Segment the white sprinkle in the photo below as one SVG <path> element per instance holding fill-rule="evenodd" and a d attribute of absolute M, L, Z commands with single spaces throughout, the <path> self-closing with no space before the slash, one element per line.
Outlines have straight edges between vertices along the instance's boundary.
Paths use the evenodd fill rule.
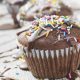
<path fill-rule="evenodd" d="M 77 42 L 77 39 L 74 37 L 75 42 Z"/>
<path fill-rule="evenodd" d="M 58 36 L 58 40 L 60 40 L 60 33 Z"/>

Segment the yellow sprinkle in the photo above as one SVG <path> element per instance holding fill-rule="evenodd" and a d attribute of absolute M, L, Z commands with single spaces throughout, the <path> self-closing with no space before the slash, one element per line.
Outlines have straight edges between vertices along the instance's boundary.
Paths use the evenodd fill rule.
<path fill-rule="evenodd" d="M 26 59 L 19 58 L 20 61 L 24 61 Z"/>
<path fill-rule="evenodd" d="M 46 23 L 41 21 L 39 23 L 43 25 L 44 24 Z"/>
<path fill-rule="evenodd" d="M 48 21 L 49 24 L 53 25 L 53 22 L 52 21 Z"/>
<path fill-rule="evenodd" d="M 64 17 L 68 18 L 70 17 L 66 16 Z"/>
<path fill-rule="evenodd" d="M 57 21 L 59 18 L 59 16 L 57 16 L 56 19 Z"/>
<path fill-rule="evenodd" d="M 47 31 L 46 33 L 46 37 L 48 37 L 50 31 Z"/>
<path fill-rule="evenodd" d="M 25 35 L 26 37 L 26 35 L 29 36 L 31 35 L 31 32 L 26 32 Z"/>
<path fill-rule="evenodd" d="M 57 1 L 58 0 L 51 0 L 54 5 Z"/>
<path fill-rule="evenodd" d="M 51 12 L 54 10 L 51 8 L 50 11 Z"/>
<path fill-rule="evenodd" d="M 33 4 L 37 2 L 36 0 L 31 0 L 31 1 Z"/>
<path fill-rule="evenodd" d="M 25 16 L 25 12 L 24 11 L 20 13 L 21 16 Z"/>
<path fill-rule="evenodd" d="M 56 22 L 51 23 L 54 25 L 55 23 Z"/>
<path fill-rule="evenodd" d="M 34 30 L 38 30 L 39 28 L 40 27 L 36 26 L 35 25 Z"/>
<path fill-rule="evenodd" d="M 24 61 L 25 60 L 24 55 L 21 55 L 19 59 L 20 61 Z"/>
<path fill-rule="evenodd" d="M 60 24 L 63 24 L 65 22 L 60 22 Z"/>
<path fill-rule="evenodd" d="M 26 35 L 29 36 L 29 32 L 24 32 L 23 35 L 26 36 Z"/>
<path fill-rule="evenodd" d="M 38 12 L 42 14 L 42 10 L 38 10 L 40 11 Z"/>
<path fill-rule="evenodd" d="M 57 3 L 57 0 L 47 0 L 53 4 L 53 5 Z"/>

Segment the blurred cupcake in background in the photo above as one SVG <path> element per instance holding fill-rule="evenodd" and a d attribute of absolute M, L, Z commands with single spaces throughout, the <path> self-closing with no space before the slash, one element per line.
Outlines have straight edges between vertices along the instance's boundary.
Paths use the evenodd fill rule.
<path fill-rule="evenodd" d="M 71 8 L 64 4 L 63 3 L 62 1 L 56 0 L 45 0 L 47 1 L 43 0 L 32 0 L 28 2 L 23 6 L 21 7 L 17 16 L 18 21 L 21 22 L 28 21 L 32 21 L 36 19 L 37 18 L 39 18 L 45 15 L 62 15 L 66 16 L 64 15 L 71 16 L 73 14 Z"/>
<path fill-rule="evenodd" d="M 3 3 L 7 5 L 8 6 L 6 6 L 10 14 L 11 14 L 14 21 L 17 26 L 20 27 L 17 20 L 16 16 L 21 6 L 22 6 L 29 0 L 3 0 Z"/>
<path fill-rule="evenodd" d="M 31 27 L 22 31 L 17 34 L 19 43 L 23 46 L 23 50 L 25 54 L 25 59 L 27 63 L 29 69 L 33 74 L 35 77 L 43 79 L 47 78 L 50 79 L 62 78 L 67 76 L 69 73 L 69 78 L 73 78 L 72 77 L 70 73 L 71 73 L 75 72 L 79 66 L 80 62 L 80 29 L 79 25 L 77 25 L 75 21 L 69 17 L 67 16 L 61 16 L 53 15 L 49 16 L 45 16 L 32 22 Z"/>

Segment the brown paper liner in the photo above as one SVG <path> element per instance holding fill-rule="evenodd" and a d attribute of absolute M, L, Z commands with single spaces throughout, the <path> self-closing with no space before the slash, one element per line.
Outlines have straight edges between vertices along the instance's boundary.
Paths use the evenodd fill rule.
<path fill-rule="evenodd" d="M 80 57 L 80 50 L 75 49 L 72 47 L 68 47 L 70 48 L 66 48 L 58 50 L 45 50 L 47 51 L 43 50 L 39 50 L 33 49 L 27 53 L 26 51 L 26 55 L 25 58 L 27 63 L 30 70 L 33 74 L 35 77 L 44 79 L 45 78 L 51 78 L 49 79 L 53 78 L 57 79 L 58 78 L 62 78 L 66 76 L 69 72 L 75 72 L 73 71 L 77 70 L 78 66 L 79 66 L 80 60 L 79 61 Z"/>

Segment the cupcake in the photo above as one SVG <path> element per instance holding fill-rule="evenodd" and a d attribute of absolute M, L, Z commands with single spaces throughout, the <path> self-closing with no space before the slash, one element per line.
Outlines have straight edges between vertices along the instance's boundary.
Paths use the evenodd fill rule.
<path fill-rule="evenodd" d="M 25 59 L 27 63 L 28 67 L 32 73 L 35 77 L 44 79 L 45 78 L 53 79 L 65 77 L 69 73 L 75 72 L 77 69 L 79 65 L 80 53 L 80 27 L 70 18 L 66 16 L 61 16 L 54 15 L 50 16 L 45 16 L 32 22 L 31 26 L 27 29 L 23 31 L 22 31 L 17 34 L 19 43 L 23 46 L 23 50 L 25 53 Z"/>
<path fill-rule="evenodd" d="M 16 0 L 10 1 L 12 0 L 4 0 L 4 3 L 8 6 L 6 6 L 10 14 L 11 14 L 15 24 L 19 27 L 20 27 L 17 20 L 16 16 L 18 12 L 20 7 L 25 4 L 26 1 L 27 3 L 27 0 Z"/>
<path fill-rule="evenodd" d="M 40 18 L 44 16 L 45 15 L 61 15 L 68 16 L 66 15 L 71 16 L 73 14 L 71 8 L 67 6 L 63 3 L 58 1 L 57 0 L 55 4 L 54 4 L 51 2 L 49 2 L 47 1 L 42 3 L 40 2 L 33 4 L 29 2 L 20 8 L 19 12 L 17 16 L 17 18 L 19 22 L 22 21 L 32 21 L 36 19 L 36 18 Z"/>

